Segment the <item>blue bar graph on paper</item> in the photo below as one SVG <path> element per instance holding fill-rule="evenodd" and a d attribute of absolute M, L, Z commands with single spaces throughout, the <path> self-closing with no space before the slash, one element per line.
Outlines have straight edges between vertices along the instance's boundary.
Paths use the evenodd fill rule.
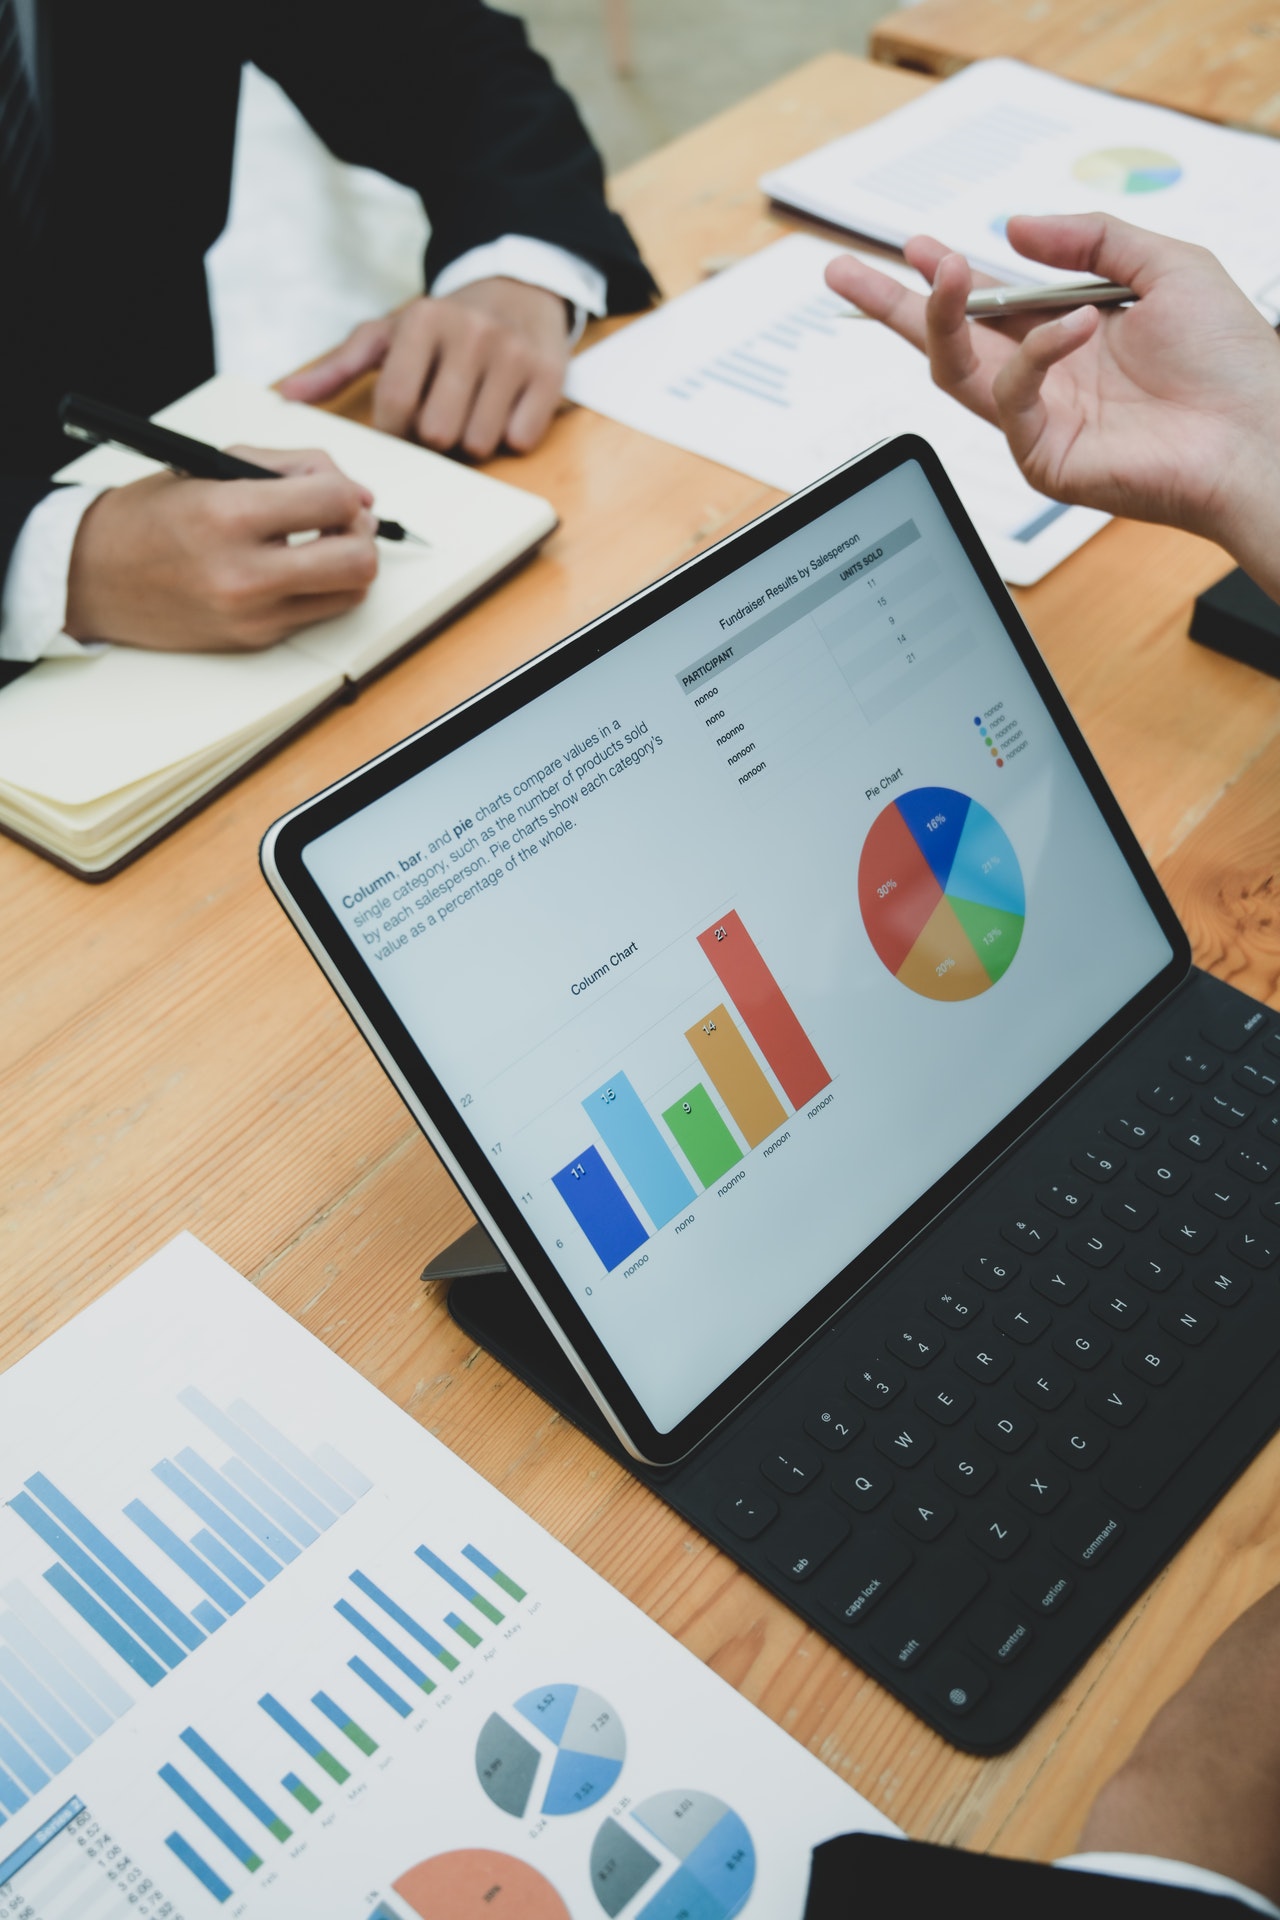
<path fill-rule="evenodd" d="M 241 1493 L 245 1495 L 286 1534 L 301 1547 L 310 1546 L 320 1537 L 318 1531 L 254 1471 L 238 1458 L 232 1458 L 223 1468 L 224 1475 Z"/>
<path fill-rule="evenodd" d="M 175 1667 L 186 1658 L 186 1652 L 28 1493 L 19 1493 L 7 1504 L 57 1555 L 67 1570 L 78 1577 L 116 1617 L 168 1667 Z"/>
<path fill-rule="evenodd" d="M 69 1754 L 78 1755 L 86 1750 L 91 1743 L 90 1736 L 63 1704 L 9 1648 L 0 1649 L 0 1680 L 18 1696 Z"/>
<path fill-rule="evenodd" d="M 167 1836 L 165 1844 L 207 1890 L 221 1903 L 225 1903 L 231 1896 L 232 1889 L 185 1840 L 179 1833 L 175 1832 Z"/>
<path fill-rule="evenodd" d="M 235 1613 L 243 1603 L 234 1591 L 202 1560 L 200 1556 L 141 1501 L 135 1499 L 124 1508 L 124 1514 L 226 1613 Z"/>
<path fill-rule="evenodd" d="M 401 1717 L 406 1719 L 411 1714 L 412 1708 L 398 1693 L 359 1656 L 353 1656 L 347 1663 L 350 1670 Z"/>
<path fill-rule="evenodd" d="M 428 1547 L 421 1545 L 415 1549 L 415 1554 L 443 1580 L 494 1624 L 501 1624 L 505 1615 L 476 1590 L 472 1583 L 445 1563 Z"/>
<path fill-rule="evenodd" d="M 275 1838 L 284 1841 L 290 1837 L 291 1830 L 253 1788 L 217 1752 L 193 1727 L 187 1727 L 180 1736 L 184 1744 L 207 1768 Z"/>
<path fill-rule="evenodd" d="M 184 1389 L 178 1396 L 180 1403 L 323 1531 L 354 1504 L 352 1497 L 299 1449 L 244 1401 L 235 1401 L 225 1413 L 194 1388 Z"/>
<path fill-rule="evenodd" d="M 263 1590 L 263 1583 L 241 1563 L 225 1544 L 207 1530 L 199 1530 L 192 1538 L 192 1546 L 217 1567 L 245 1598 L 250 1598 Z"/>
<path fill-rule="evenodd" d="M 625 1073 L 618 1073 L 582 1101 L 582 1106 L 656 1227 L 662 1227 L 694 1201 L 694 1189 Z"/>
<path fill-rule="evenodd" d="M 42 1474 L 36 1473 L 24 1483 L 35 1497 L 170 1633 L 190 1650 L 200 1645 L 204 1637 L 179 1608 L 58 1489 Z"/>
<path fill-rule="evenodd" d="M 410 1659 L 355 1608 L 345 1600 L 337 1602 L 335 1610 L 364 1636 L 381 1653 L 424 1692 L 434 1692 L 434 1682 Z"/>
<path fill-rule="evenodd" d="M 55 1565 L 44 1573 L 44 1579 L 81 1617 L 89 1627 L 131 1667 L 148 1686 L 155 1686 L 165 1677 L 166 1669 L 157 1662 L 61 1565 Z"/>
<path fill-rule="evenodd" d="M 245 1561 L 265 1580 L 272 1580 L 281 1570 L 280 1564 L 255 1541 L 199 1486 L 172 1460 L 162 1460 L 153 1469 L 155 1476 L 200 1518 L 241 1560 Z"/>
<path fill-rule="evenodd" d="M 10 1611 L 0 1614 L 0 1639 L 4 1639 L 94 1735 L 101 1734 L 133 1704 L 130 1697 L 89 1653 L 20 1582 L 11 1582 L 0 1590 L 0 1597 Z"/>
<path fill-rule="evenodd" d="M 411 1616 L 365 1574 L 357 1569 L 350 1577 L 353 1584 L 379 1607 L 384 1613 L 443 1664 L 451 1669 L 458 1664 L 454 1656 L 425 1628 Z"/>
<path fill-rule="evenodd" d="M 649 1234 L 595 1146 L 591 1146 L 553 1176 L 553 1183 L 606 1270 L 612 1271 L 644 1244 Z"/>
<path fill-rule="evenodd" d="M 159 1777 L 222 1844 L 251 1872 L 257 1871 L 262 1864 L 261 1858 L 243 1838 L 179 1771 L 169 1763 L 159 1769 Z"/>
<path fill-rule="evenodd" d="M 290 1564 L 298 1557 L 299 1549 L 286 1534 L 267 1519 L 226 1477 L 210 1466 L 193 1449 L 183 1448 L 176 1455 L 176 1464 L 272 1555 L 284 1564 Z"/>

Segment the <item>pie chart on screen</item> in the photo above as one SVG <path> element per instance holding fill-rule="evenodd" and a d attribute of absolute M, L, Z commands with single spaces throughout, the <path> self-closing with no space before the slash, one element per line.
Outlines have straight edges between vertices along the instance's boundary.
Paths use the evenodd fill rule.
<path fill-rule="evenodd" d="M 881 962 L 903 986 L 923 997 L 948 1002 L 971 999 L 997 985 L 1015 959 L 1025 925 L 1025 890 L 1020 866 L 1010 839 L 994 816 L 970 797 L 946 787 L 921 787 L 906 793 L 880 811 L 866 838 L 859 863 L 859 904 L 866 932 Z"/>
<path fill-rule="evenodd" d="M 1143 147 L 1118 147 L 1093 151 L 1080 157 L 1072 167 L 1072 176 L 1083 184 L 1111 194 L 1142 194 L 1162 191 L 1175 185 L 1182 176 L 1182 167 L 1174 157 L 1162 151 Z"/>

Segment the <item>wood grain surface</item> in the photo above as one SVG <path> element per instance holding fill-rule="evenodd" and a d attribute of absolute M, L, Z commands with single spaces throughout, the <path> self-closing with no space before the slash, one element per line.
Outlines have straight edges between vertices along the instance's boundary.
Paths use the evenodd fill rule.
<path fill-rule="evenodd" d="M 1077 81 L 1251 131 L 1280 134 L 1280 16 L 1272 0 L 1219 0 L 1211 7 L 1202 0 L 923 0 L 923 4 L 890 13 L 871 33 L 873 58 L 943 78 L 982 57 L 1011 56 Z"/>
<path fill-rule="evenodd" d="M 1042 1856 L 1071 1845 L 1092 1794 L 1217 1631 L 1280 1574 L 1280 1447 L 1263 1455 L 1017 1750 L 992 1762 L 960 1756 L 459 1334 L 419 1270 L 467 1224 L 468 1213 L 261 881 L 256 861 L 260 834 L 283 811 L 595 613 L 740 524 L 777 498 L 760 484 L 588 414 L 568 409 L 539 453 L 492 469 L 553 499 L 563 526 L 526 571 L 347 707 L 329 716 L 119 878 L 93 889 L 0 841 L 4 934 L 0 968 L 0 1367 L 11 1363 L 183 1227 L 190 1228 L 911 1833 Z M 1280 777 L 1280 684 L 1193 647 L 1184 637 L 1193 596 L 1228 564 L 1211 545 L 1161 529 L 1116 523 L 1019 601 L 1105 770 L 1193 935 L 1198 961 L 1276 1004 L 1280 955 L 1275 862 Z M 669 294 L 695 283 L 709 260 L 750 252 L 785 230 L 754 187 L 758 173 L 917 95 L 926 80 L 829 54 L 629 170 L 613 192 Z"/>

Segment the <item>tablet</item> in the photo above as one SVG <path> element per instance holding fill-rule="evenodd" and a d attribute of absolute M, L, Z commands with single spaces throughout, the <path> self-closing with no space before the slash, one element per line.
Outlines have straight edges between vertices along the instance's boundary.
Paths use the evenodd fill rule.
<path fill-rule="evenodd" d="M 436 1151 L 497 1244 L 624 1447 L 655 1465 L 679 1461 L 807 1342 L 1187 975 L 1188 943 L 930 447 L 904 436 L 839 469 L 283 818 L 262 844 L 265 875 Z"/>

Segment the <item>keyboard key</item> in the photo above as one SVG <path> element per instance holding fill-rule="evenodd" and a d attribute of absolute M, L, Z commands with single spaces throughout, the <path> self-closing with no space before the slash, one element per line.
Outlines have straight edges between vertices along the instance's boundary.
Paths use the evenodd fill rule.
<path fill-rule="evenodd" d="M 1221 1093 L 1212 1093 L 1205 1096 L 1202 1101 L 1202 1109 L 1207 1116 L 1221 1125 L 1234 1130 L 1245 1123 L 1256 1112 L 1253 1102 L 1240 1095 Z"/>
<path fill-rule="evenodd" d="M 1028 1344 L 1038 1338 L 1052 1322 L 1052 1314 L 1046 1309 L 1028 1301 L 1020 1305 L 1015 1302 L 1008 1302 L 997 1308 L 993 1315 L 993 1323 L 1000 1331 L 1021 1344 Z"/>
<path fill-rule="evenodd" d="M 955 1364 L 971 1378 L 984 1382 L 1000 1379 L 1013 1363 L 1014 1351 L 1008 1342 L 996 1336 L 984 1341 L 974 1335 L 966 1344 L 956 1346 Z"/>
<path fill-rule="evenodd" d="M 922 1684 L 934 1700 L 950 1715 L 963 1718 L 989 1690 L 990 1680 L 972 1660 L 948 1647 L 932 1659 L 921 1675 Z"/>
<path fill-rule="evenodd" d="M 896 1596 L 878 1613 L 871 1644 L 892 1667 L 902 1670 L 911 1668 L 983 1590 L 989 1577 L 975 1559 L 943 1559 L 931 1568 L 930 1586 Z"/>
<path fill-rule="evenodd" d="M 1201 1027 L 1201 1036 L 1220 1052 L 1237 1053 L 1267 1025 L 1267 1016 L 1261 1008 L 1254 1007 L 1247 1010 L 1233 1010 L 1213 1013 Z"/>
<path fill-rule="evenodd" d="M 1030 1403 L 1049 1412 L 1061 1405 L 1073 1391 L 1074 1381 L 1067 1369 L 1051 1363 L 1024 1367 L 1015 1378 L 1014 1384 L 1018 1393 Z"/>
<path fill-rule="evenodd" d="M 1020 1273 L 1020 1262 L 1012 1256 L 988 1252 L 976 1254 L 964 1263 L 964 1271 L 969 1278 L 992 1290 L 1001 1289 Z"/>
<path fill-rule="evenodd" d="M 1261 1213 L 1269 1224 L 1280 1224 L 1280 1198 L 1274 1197 L 1263 1200 L 1259 1204 Z"/>
<path fill-rule="evenodd" d="M 1280 1058 L 1280 1030 L 1274 1029 L 1263 1036 L 1263 1046 L 1271 1056 Z"/>
<path fill-rule="evenodd" d="M 1181 1365 L 1181 1358 L 1174 1349 L 1162 1341 L 1159 1345 L 1148 1341 L 1130 1349 L 1124 1356 L 1124 1365 L 1140 1378 L 1156 1385 L 1164 1385 L 1178 1370 Z"/>
<path fill-rule="evenodd" d="M 887 1468 L 868 1454 L 860 1453 L 858 1457 L 838 1464 L 832 1471 L 830 1486 L 837 1496 L 856 1511 L 867 1512 L 878 1506 L 892 1490 L 894 1483 L 893 1477 Z"/>
<path fill-rule="evenodd" d="M 913 1552 L 900 1537 L 888 1533 L 860 1532 L 858 1536 L 823 1573 L 818 1596 L 823 1607 L 844 1625 L 857 1625 L 913 1564 Z"/>
<path fill-rule="evenodd" d="M 1210 1267 L 1197 1274 L 1194 1283 L 1197 1291 L 1207 1298 L 1227 1307 L 1234 1306 L 1245 1297 L 1251 1284 L 1246 1276 L 1218 1267 Z"/>
<path fill-rule="evenodd" d="M 1190 1095 L 1187 1089 L 1171 1081 L 1162 1081 L 1138 1090 L 1138 1100 L 1151 1111 L 1166 1116 L 1177 1115 L 1189 1103 Z"/>
<path fill-rule="evenodd" d="M 765 1551 L 770 1562 L 789 1579 L 796 1582 L 807 1581 L 849 1537 L 850 1527 L 848 1520 L 832 1508 L 815 1501 L 788 1515 L 781 1526 L 770 1535 Z"/>
<path fill-rule="evenodd" d="M 1096 1228 L 1090 1231 L 1080 1231 L 1069 1238 L 1067 1244 L 1070 1252 L 1092 1268 L 1099 1269 L 1106 1267 L 1124 1250 L 1124 1241 L 1121 1234 L 1111 1229 Z"/>
<path fill-rule="evenodd" d="M 1170 1144 L 1179 1152 L 1198 1162 L 1209 1161 L 1217 1151 L 1225 1136 L 1214 1127 L 1201 1123 L 1171 1135 Z"/>
<path fill-rule="evenodd" d="M 1212 1242 L 1217 1230 L 1212 1224 L 1184 1213 L 1161 1221 L 1160 1230 L 1161 1237 L 1183 1254 L 1194 1254 L 1202 1251 Z"/>
<path fill-rule="evenodd" d="M 1243 1062 L 1234 1067 L 1232 1078 L 1237 1085 L 1259 1098 L 1267 1098 L 1274 1095 L 1280 1085 L 1280 1078 L 1275 1074 L 1254 1064 Z"/>
<path fill-rule="evenodd" d="M 1230 1219 L 1243 1209 L 1249 1197 L 1248 1190 L 1241 1183 L 1219 1178 L 1200 1183 L 1196 1190 L 1195 1197 L 1198 1203 L 1219 1218 Z"/>
<path fill-rule="evenodd" d="M 1058 1468 L 1041 1459 L 1023 1467 L 1021 1471 L 1010 1475 L 1007 1484 L 1009 1493 L 1024 1507 L 1034 1513 L 1049 1513 L 1059 1505 L 1070 1489 L 1069 1479 Z"/>
<path fill-rule="evenodd" d="M 1273 1236 L 1260 1236 L 1248 1229 L 1242 1227 L 1233 1232 L 1227 1239 L 1228 1249 L 1258 1271 L 1266 1270 L 1273 1266 L 1280 1255 L 1280 1247 Z"/>
<path fill-rule="evenodd" d="M 1100 1379 L 1085 1396 L 1087 1407 L 1117 1429 L 1127 1428 L 1146 1407 L 1146 1396 L 1129 1382 L 1116 1379 Z"/>
<path fill-rule="evenodd" d="M 1059 1549 L 1078 1565 L 1088 1567 L 1098 1564 L 1121 1538 L 1124 1532 L 1124 1523 L 1110 1508 L 1089 1500 L 1074 1507 L 1054 1527 L 1054 1538 Z"/>
<path fill-rule="evenodd" d="M 1217 1326 L 1216 1316 L 1206 1309 L 1169 1307 L 1160 1316 L 1161 1327 L 1189 1346 L 1198 1346 L 1207 1339 Z"/>
<path fill-rule="evenodd" d="M 982 1490 L 994 1476 L 996 1469 L 995 1459 L 982 1448 L 945 1443 L 934 1462 L 934 1469 L 939 1478 L 954 1491 L 965 1496 L 973 1496 Z"/>
<path fill-rule="evenodd" d="M 929 1388 L 922 1387 L 915 1396 L 917 1406 L 935 1421 L 944 1426 L 954 1425 L 972 1406 L 975 1400 L 972 1391 L 958 1381 L 947 1380 L 942 1382 L 935 1381 Z"/>
<path fill-rule="evenodd" d="M 888 1405 L 901 1391 L 905 1383 L 904 1376 L 892 1367 L 882 1363 L 873 1362 L 864 1368 L 855 1365 L 848 1375 L 846 1383 L 849 1389 L 862 1404 L 871 1407 Z"/>
<path fill-rule="evenodd" d="M 1061 1327 L 1055 1334 L 1052 1343 L 1055 1352 L 1078 1368 L 1089 1371 L 1098 1364 L 1112 1348 L 1112 1342 L 1108 1337 L 1095 1329 L 1082 1324 Z"/>
<path fill-rule="evenodd" d="M 1008 1666 L 1031 1644 L 1034 1637 L 1025 1609 L 1008 1600 L 994 1598 L 981 1603 L 966 1624 L 967 1637 L 982 1655 L 998 1666 Z"/>
<path fill-rule="evenodd" d="M 1091 1423 L 1081 1422 L 1062 1428 L 1050 1437 L 1048 1443 L 1051 1452 L 1065 1464 L 1083 1470 L 1096 1464 L 1108 1447 L 1108 1437 Z"/>
<path fill-rule="evenodd" d="M 850 1443 L 864 1425 L 862 1417 L 854 1408 L 842 1399 L 829 1399 L 814 1407 L 804 1420 L 805 1432 L 827 1451 L 839 1452 Z"/>
<path fill-rule="evenodd" d="M 1137 1281 L 1150 1291 L 1163 1292 L 1181 1275 L 1183 1268 L 1182 1261 L 1157 1242 L 1149 1241 L 1133 1246 L 1125 1260 L 1125 1272 L 1128 1277 Z"/>
<path fill-rule="evenodd" d="M 1130 1231 L 1137 1231 L 1149 1225 L 1157 1210 L 1157 1202 L 1146 1193 L 1141 1193 L 1134 1187 L 1124 1189 L 1116 1188 L 1103 1199 L 1102 1212 L 1108 1220 Z"/>
<path fill-rule="evenodd" d="M 1138 1164 L 1136 1178 L 1153 1192 L 1160 1194 L 1171 1194 L 1179 1192 L 1187 1183 L 1190 1178 L 1190 1168 L 1172 1155 L 1164 1153 L 1157 1157 L 1144 1160 Z"/>
<path fill-rule="evenodd" d="M 1280 1145 L 1280 1113 L 1272 1112 L 1259 1122 L 1257 1130 L 1264 1140 L 1273 1145 Z"/>
<path fill-rule="evenodd" d="M 1072 1155 L 1072 1165 L 1078 1171 L 1101 1183 L 1108 1183 L 1127 1164 L 1124 1157 L 1100 1134 Z"/>
<path fill-rule="evenodd" d="M 1273 1176 L 1280 1165 L 1280 1155 L 1271 1152 L 1255 1151 L 1240 1145 L 1227 1158 L 1228 1170 L 1255 1183 L 1263 1183 Z"/>
<path fill-rule="evenodd" d="M 1011 1509 L 1006 1507 L 995 1508 L 987 1507 L 978 1513 L 967 1529 L 969 1538 L 992 1558 L 1001 1561 L 1009 1560 L 1018 1552 L 1029 1536 L 1030 1530 L 1028 1523 Z"/>
<path fill-rule="evenodd" d="M 1219 1072 L 1220 1063 L 1213 1055 L 1202 1050 L 1191 1050 L 1173 1056 L 1170 1061 L 1170 1068 L 1181 1077 L 1195 1084 L 1205 1084 Z"/>
<path fill-rule="evenodd" d="M 1017 1565 L 1012 1576 L 1012 1583 L 1018 1595 L 1029 1602 L 1036 1611 L 1045 1616 L 1051 1616 L 1059 1612 L 1073 1591 L 1074 1585 L 1063 1562 L 1045 1549 Z"/>
<path fill-rule="evenodd" d="M 934 1436 L 925 1423 L 905 1422 L 895 1427 L 885 1427 L 876 1436 L 875 1443 L 877 1450 L 899 1467 L 913 1466 L 928 1453 L 934 1444 Z"/>
<path fill-rule="evenodd" d="M 955 1288 L 946 1288 L 934 1295 L 926 1304 L 926 1311 L 933 1317 L 948 1327 L 957 1328 L 967 1325 L 982 1311 L 983 1302 L 979 1296 Z"/>
<path fill-rule="evenodd" d="M 1038 1188 L 1035 1196 L 1039 1204 L 1060 1217 L 1072 1218 L 1087 1204 L 1089 1196 L 1077 1183 L 1060 1182 Z"/>
<path fill-rule="evenodd" d="M 917 1369 L 927 1366 L 942 1350 L 944 1343 L 943 1338 L 914 1324 L 898 1330 L 887 1336 L 885 1343 L 887 1350 L 896 1358 Z"/>
<path fill-rule="evenodd" d="M 779 1509 L 776 1501 L 764 1494 L 744 1494 L 726 1496 L 717 1507 L 717 1517 L 737 1537 L 743 1540 L 752 1540 L 759 1536 L 777 1516 Z"/>
<path fill-rule="evenodd" d="M 1003 1223 L 1000 1236 L 1024 1253 L 1038 1253 L 1056 1237 L 1057 1229 L 1053 1222 L 1043 1215 L 1028 1214 Z"/>
<path fill-rule="evenodd" d="M 1116 1114 L 1106 1122 L 1106 1132 L 1122 1144 L 1139 1150 L 1149 1144 L 1159 1133 L 1159 1124 L 1143 1115 Z"/>
<path fill-rule="evenodd" d="M 1011 1399 L 993 1398 L 982 1410 L 975 1423 L 977 1433 L 1001 1451 L 1010 1454 L 1020 1449 L 1037 1431 L 1037 1422 Z"/>
<path fill-rule="evenodd" d="M 1087 1283 L 1087 1276 L 1064 1262 L 1049 1268 L 1043 1267 L 1034 1273 L 1031 1279 L 1031 1286 L 1036 1293 L 1057 1305 L 1070 1304 L 1083 1292 Z"/>
<path fill-rule="evenodd" d="M 928 1541 L 938 1538 L 955 1518 L 955 1508 L 942 1496 L 924 1495 L 917 1498 L 900 1501 L 893 1510 L 897 1521 L 918 1538 Z"/>
<path fill-rule="evenodd" d="M 1095 1289 L 1090 1298 L 1090 1311 L 1106 1324 L 1120 1330 L 1126 1330 L 1136 1324 L 1145 1311 L 1145 1301 L 1137 1291 L 1128 1287 L 1115 1287 L 1108 1289 Z"/>
<path fill-rule="evenodd" d="M 760 1462 L 760 1470 L 770 1482 L 786 1493 L 793 1494 L 808 1486 L 821 1470 L 821 1462 L 818 1456 L 802 1446 L 788 1446 L 768 1454 Z"/>

